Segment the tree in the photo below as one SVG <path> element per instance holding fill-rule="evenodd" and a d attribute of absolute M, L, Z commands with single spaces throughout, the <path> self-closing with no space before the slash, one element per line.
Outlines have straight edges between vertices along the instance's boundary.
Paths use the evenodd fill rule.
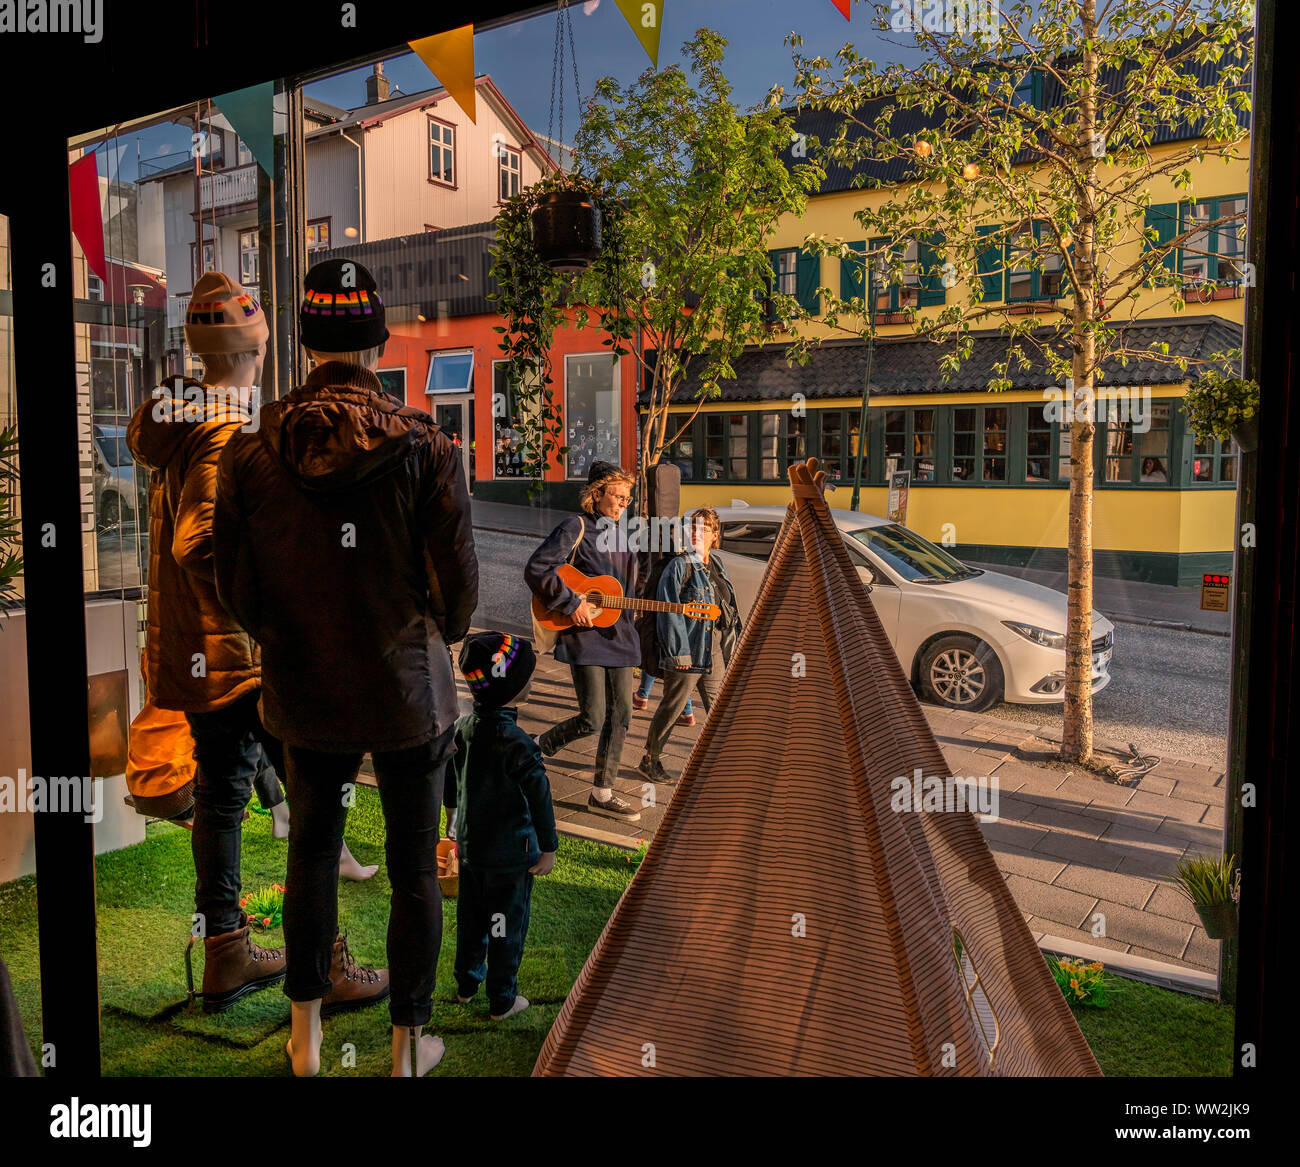
<path fill-rule="evenodd" d="M 733 362 L 745 346 L 770 337 L 775 313 L 793 314 L 784 296 L 774 295 L 767 238 L 784 215 L 801 215 L 823 172 L 815 162 L 796 160 L 790 115 L 770 102 L 744 113 L 735 107 L 723 68 L 725 38 L 704 28 L 685 46 L 691 77 L 678 67 L 647 71 L 627 87 L 608 77 L 597 82 L 575 142 L 573 182 L 594 193 L 606 216 L 601 260 L 576 277 L 538 272 L 526 253 L 525 209 L 534 196 L 525 191 L 503 211 L 498 223 L 497 278 L 504 288 L 496 303 L 506 319 L 502 348 L 518 364 L 517 381 L 524 382 L 528 369 L 541 367 L 545 383 L 550 337 L 568 303 L 576 326 L 604 329 L 612 354 L 632 356 L 648 395 L 638 467 L 644 514 L 646 474 L 677 435 L 667 433 L 669 405 L 689 372 L 698 380 L 695 415 L 703 401 L 720 395 L 719 383 L 735 376 Z M 557 429 L 555 402 L 540 389 L 541 421 L 520 418 L 514 427 L 551 449 Z"/>
<path fill-rule="evenodd" d="M 1241 158 L 1248 136 L 1251 5 L 1209 0 L 1039 0 L 1035 3 L 952 5 L 945 23 L 943 5 L 875 4 L 877 26 L 914 35 L 922 63 L 877 65 L 848 45 L 838 55 L 841 77 L 832 80 L 832 62 L 795 51 L 799 106 L 839 113 L 839 128 L 829 142 L 815 143 L 822 161 L 856 168 L 866 189 L 889 187 L 888 197 L 855 213 L 872 245 L 864 259 L 876 280 L 945 290 L 943 309 L 934 314 L 905 309 L 918 333 L 946 346 L 939 368 L 950 377 L 973 352 L 973 329 L 996 329 L 1007 345 L 988 388 L 1006 389 L 1011 369 L 1029 369 L 1033 355 L 1067 392 L 1060 409 L 1070 437 L 1067 658 L 1062 758 L 1091 761 L 1092 528 L 1095 403 L 1104 368 L 1139 358 L 1188 367 L 1188 357 L 1132 344 L 1124 326 L 1155 310 L 1181 310 L 1190 296 L 1207 297 L 1226 282 L 1251 283 L 1249 264 L 1221 264 L 1217 280 L 1188 257 L 1211 255 L 1216 232 L 1240 238 L 1245 206 L 1219 216 L 1181 216 L 1153 203 L 1151 186 L 1166 181 L 1194 206 L 1193 167 L 1212 158 Z M 821 288 L 828 323 L 854 332 L 871 296 L 843 298 Z M 1008 270 L 1040 294 L 1031 308 L 986 302 L 985 287 L 999 287 Z M 810 236 L 808 249 L 847 256 L 843 242 Z M 1208 367 L 1230 367 L 1240 350 L 1207 358 Z M 964 12 L 987 18 L 967 27 Z"/>

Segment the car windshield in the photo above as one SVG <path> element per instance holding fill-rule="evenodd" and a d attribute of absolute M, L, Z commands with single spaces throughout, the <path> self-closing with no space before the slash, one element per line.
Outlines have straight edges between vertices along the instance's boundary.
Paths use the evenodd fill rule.
<path fill-rule="evenodd" d="M 118 467 L 131 464 L 132 458 L 127 446 L 124 429 L 105 432 L 101 431 L 96 438 L 100 450 L 108 464 L 114 467 Z"/>
<path fill-rule="evenodd" d="M 965 565 L 943 550 L 901 525 L 890 524 L 877 527 L 859 529 L 851 532 L 852 537 L 868 547 L 905 580 L 921 583 L 940 583 L 969 578 L 983 573 Z"/>

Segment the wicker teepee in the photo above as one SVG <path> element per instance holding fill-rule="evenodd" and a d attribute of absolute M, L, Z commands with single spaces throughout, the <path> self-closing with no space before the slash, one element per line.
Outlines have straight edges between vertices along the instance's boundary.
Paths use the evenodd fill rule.
<path fill-rule="evenodd" d="M 539 1054 L 534 1073 L 544 1075 L 1096 1075 L 1100 1072 L 970 813 L 892 810 L 892 781 L 920 767 L 925 777 L 947 777 L 946 763 L 845 549 L 822 496 L 824 477 L 812 460 L 790 468 L 793 498 L 743 638 L 653 844 L 603 932 Z"/>

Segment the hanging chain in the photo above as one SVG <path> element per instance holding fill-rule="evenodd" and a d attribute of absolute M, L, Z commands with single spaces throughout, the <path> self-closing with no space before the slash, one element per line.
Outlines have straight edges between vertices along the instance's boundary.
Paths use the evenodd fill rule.
<path fill-rule="evenodd" d="M 557 0 L 557 16 L 554 43 L 551 100 L 548 121 L 548 153 L 554 143 L 557 164 L 563 169 L 564 88 L 563 79 L 565 50 L 564 37 L 567 28 L 568 49 L 575 85 L 575 94 L 580 106 L 581 92 L 571 13 L 568 0 Z"/>

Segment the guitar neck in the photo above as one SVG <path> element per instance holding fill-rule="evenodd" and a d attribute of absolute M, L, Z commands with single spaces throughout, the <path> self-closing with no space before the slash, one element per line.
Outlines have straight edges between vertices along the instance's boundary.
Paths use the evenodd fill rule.
<path fill-rule="evenodd" d="M 613 597 L 596 591 L 586 594 L 586 600 L 598 607 L 620 609 L 638 612 L 660 612 L 682 614 L 686 612 L 686 605 L 653 600 L 624 597 Z"/>

